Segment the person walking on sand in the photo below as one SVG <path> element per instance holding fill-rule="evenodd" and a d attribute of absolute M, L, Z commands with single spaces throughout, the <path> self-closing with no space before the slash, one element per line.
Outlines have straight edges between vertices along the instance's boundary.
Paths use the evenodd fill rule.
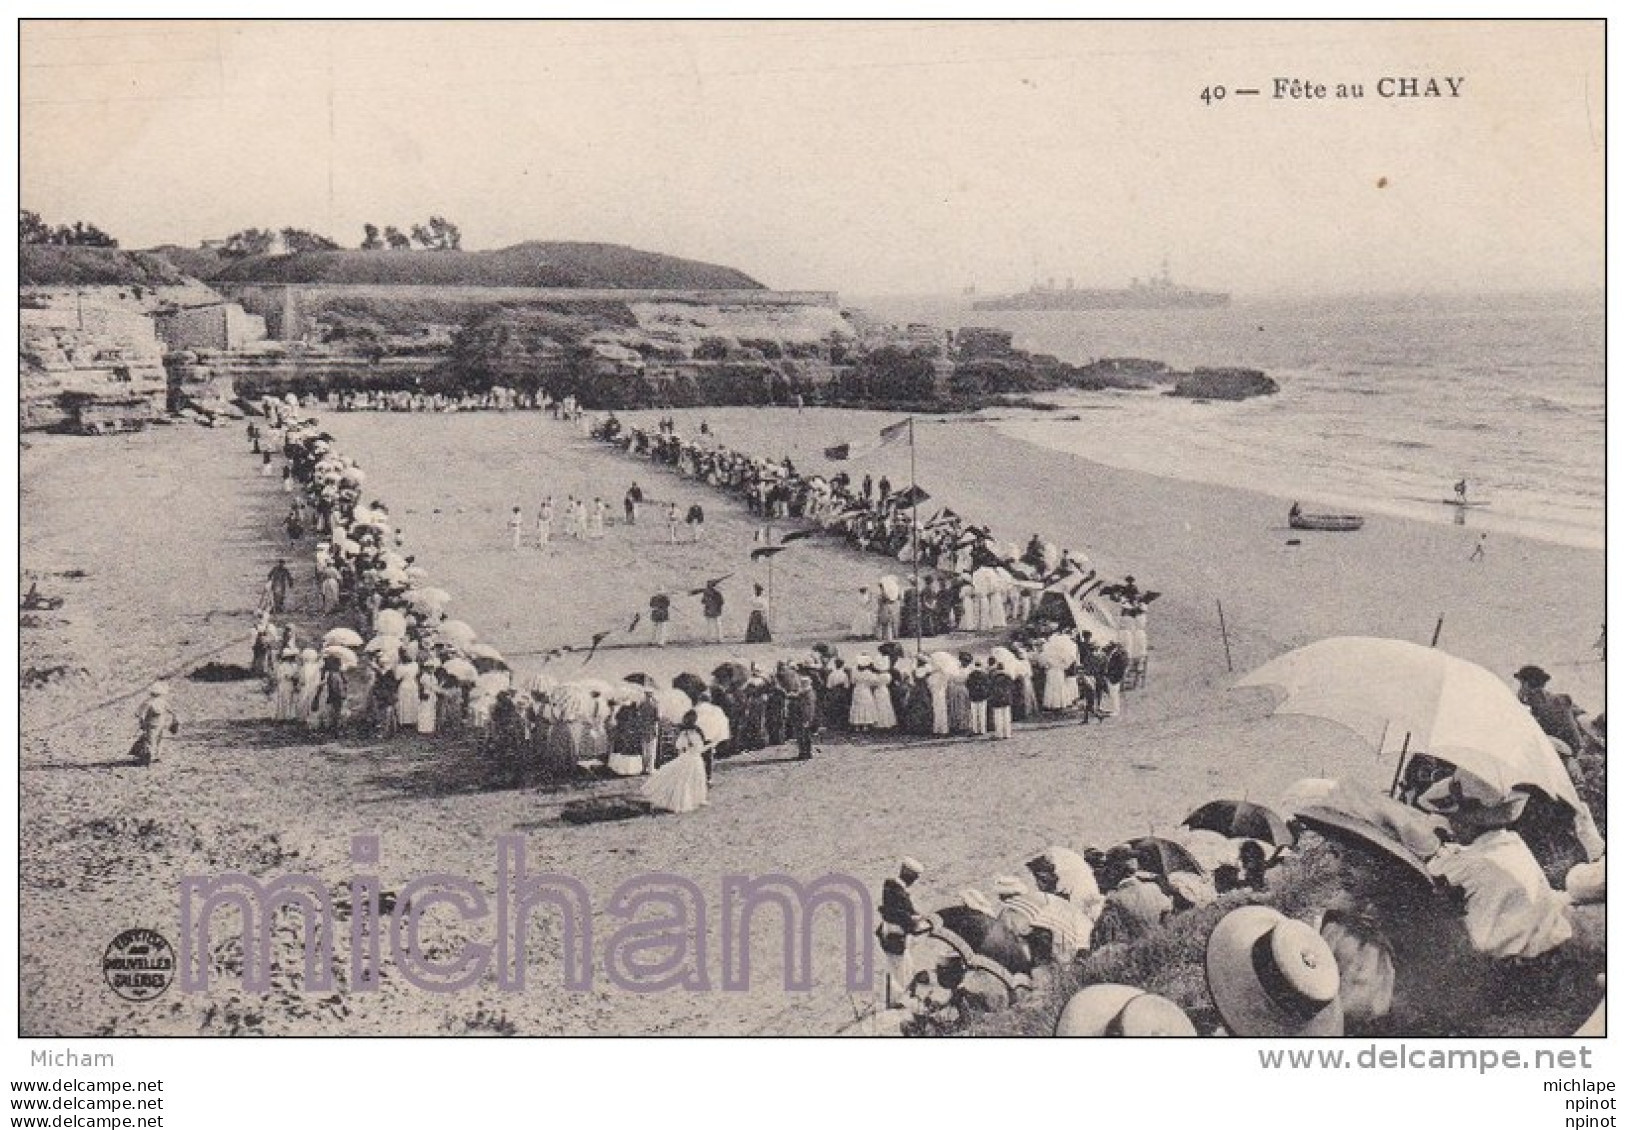
<path fill-rule="evenodd" d="M 601 497 L 595 497 L 592 502 L 588 520 L 588 537 L 594 540 L 604 538 L 607 512 L 608 507 Z"/>
<path fill-rule="evenodd" d="M 1481 533 L 1478 541 L 1468 559 L 1469 562 L 1479 562 L 1485 560 L 1485 547 L 1487 540 L 1487 533 Z"/>
<path fill-rule="evenodd" d="M 769 617 L 770 609 L 769 602 L 762 585 L 758 583 L 753 586 L 752 609 L 748 621 L 746 643 L 772 643 L 772 637 L 769 625 Z"/>
<path fill-rule="evenodd" d="M 674 502 L 668 507 L 667 520 L 670 543 L 674 545 L 678 543 L 678 535 L 681 519 L 678 504 Z"/>
<path fill-rule="evenodd" d="M 524 520 L 521 507 L 513 506 L 508 522 L 511 537 L 512 549 L 516 551 L 521 550 L 523 542 Z"/>
<path fill-rule="evenodd" d="M 1462 478 L 1455 483 L 1453 488 L 1459 504 L 1464 505 L 1467 503 L 1468 483 L 1466 479 Z"/>
<path fill-rule="evenodd" d="M 164 737 L 176 733 L 180 725 L 169 701 L 167 684 L 160 681 L 153 684 L 147 698 L 137 712 L 139 735 L 131 751 L 135 764 L 149 766 L 159 759 Z"/>
<path fill-rule="evenodd" d="M 656 593 L 649 600 L 650 619 L 653 629 L 653 644 L 657 647 L 665 647 L 668 639 L 671 604 L 670 595 L 663 593 Z"/>
<path fill-rule="evenodd" d="M 703 616 L 706 620 L 708 637 L 712 643 L 722 643 L 722 616 L 725 602 L 723 594 L 714 582 L 708 582 L 701 594 Z"/>
<path fill-rule="evenodd" d="M 347 683 L 340 660 L 336 657 L 329 657 L 324 664 L 317 706 L 320 717 L 320 730 L 337 737 L 341 730 L 345 701 L 347 694 Z"/>
<path fill-rule="evenodd" d="M 288 593 L 293 584 L 294 578 L 284 559 L 279 559 L 268 573 L 267 580 L 268 591 L 270 595 L 270 611 L 276 615 L 284 612 Z"/>
<path fill-rule="evenodd" d="M 636 525 L 639 507 L 643 500 L 643 493 L 639 484 L 634 480 L 624 497 L 623 504 L 628 525 Z"/>
<path fill-rule="evenodd" d="M 551 538 L 554 515 L 554 506 L 552 496 L 548 496 L 544 499 L 538 512 L 537 523 L 538 543 L 541 548 L 547 548 Z"/>
<path fill-rule="evenodd" d="M 705 518 L 703 509 L 700 504 L 696 503 L 689 507 L 685 519 L 690 529 L 692 542 L 697 543 L 701 540 Z"/>

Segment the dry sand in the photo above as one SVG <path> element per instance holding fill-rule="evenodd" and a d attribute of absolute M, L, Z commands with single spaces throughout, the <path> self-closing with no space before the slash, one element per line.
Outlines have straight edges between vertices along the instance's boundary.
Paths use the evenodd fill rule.
<path fill-rule="evenodd" d="M 1484 562 L 1468 563 L 1476 531 L 1375 518 L 1358 535 L 1291 533 L 1275 499 L 1118 471 L 1011 441 L 970 420 L 919 423 L 919 480 L 939 502 L 1015 541 L 1037 531 L 1165 594 L 1153 607 L 1151 687 L 1127 696 L 1124 718 L 1105 726 L 1043 724 L 1019 729 L 1013 742 L 829 739 L 810 765 L 771 751 L 720 764 L 712 805 L 700 813 L 581 826 L 560 822 L 565 803 L 636 788 L 610 781 L 553 794 L 498 786 L 468 743 L 417 740 L 312 742 L 267 723 L 268 701 L 249 684 L 173 683 L 184 727 L 164 763 L 149 771 L 118 765 L 133 736 L 134 698 L 100 704 L 224 647 L 219 659 L 246 664 L 250 606 L 282 540 L 280 484 L 259 478 L 240 432 L 174 427 L 116 440 L 43 437 L 23 452 L 23 568 L 67 603 L 22 632 L 23 667 L 65 662 L 86 672 L 22 696 L 22 1030 L 26 1033 L 820 1033 L 848 1029 L 874 999 L 837 983 L 838 930 L 819 926 L 812 993 L 783 993 L 771 914 L 757 925 L 753 992 L 629 994 L 606 986 L 578 994 L 560 989 L 557 930 L 544 925 L 531 944 L 532 988 L 504 993 L 488 983 L 455 995 L 424 994 L 392 976 L 373 994 L 305 995 L 285 973 L 263 998 L 229 987 L 128 1005 L 103 986 L 99 960 L 116 932 L 145 925 L 177 938 L 177 885 L 183 873 L 308 871 L 338 885 L 351 875 L 350 836 L 377 832 L 386 887 L 434 870 L 492 884 L 496 835 L 526 835 L 529 868 L 570 872 L 593 893 L 600 944 L 620 923 L 605 907 L 622 880 L 656 870 L 689 876 L 712 901 L 708 966 L 716 984 L 717 891 L 723 873 L 852 874 L 875 887 L 905 851 L 928 863 L 921 901 L 932 906 L 1055 843 L 1083 846 L 1169 826 L 1216 794 L 1269 799 L 1301 775 L 1383 770 L 1347 732 L 1316 720 L 1268 717 L 1267 695 L 1231 692 L 1214 602 L 1223 599 L 1236 673 L 1325 634 L 1393 635 L 1426 642 L 1443 614 L 1441 646 L 1507 675 L 1524 661 L 1543 664 L 1583 705 L 1602 710 L 1602 666 L 1587 649 L 1604 614 L 1601 554 L 1493 537 Z M 456 598 L 451 610 L 527 669 L 547 650 L 617 628 L 588 668 L 569 655 L 549 670 L 607 675 L 708 669 L 726 655 L 774 656 L 843 636 L 859 585 L 895 568 L 821 538 L 799 543 L 774 564 L 778 646 L 698 646 L 697 600 L 679 600 L 673 647 L 658 652 L 623 632 L 651 594 L 728 573 L 730 638 L 743 637 L 754 523 L 741 503 L 585 440 L 569 426 L 532 414 L 433 417 L 331 413 L 323 421 L 369 472 L 367 494 L 387 500 L 420 563 Z M 709 518 L 703 544 L 670 546 L 658 511 L 597 541 L 511 551 L 504 520 L 515 503 L 531 518 L 543 494 L 603 494 L 613 510 L 634 477 L 652 499 L 702 502 Z M 725 444 L 817 467 L 826 444 L 867 438 L 892 418 L 854 412 L 733 409 L 676 414 L 686 435 L 705 417 Z M 908 449 L 895 446 L 852 468 L 907 482 Z M 314 605 L 307 555 L 292 555 L 307 610 Z M 465 936 L 437 919 L 425 949 Z M 214 958 L 235 969 L 230 942 Z"/>

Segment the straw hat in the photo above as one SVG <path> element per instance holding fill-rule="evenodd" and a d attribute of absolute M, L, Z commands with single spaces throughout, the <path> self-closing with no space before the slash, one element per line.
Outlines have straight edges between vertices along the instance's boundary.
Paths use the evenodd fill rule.
<path fill-rule="evenodd" d="M 1518 682 L 1536 687 L 1544 687 L 1550 680 L 1550 675 L 1541 668 L 1533 665 L 1526 665 L 1515 672 L 1514 677 Z"/>
<path fill-rule="evenodd" d="M 1020 878 L 1012 875 L 1002 875 L 995 878 L 993 882 L 993 890 L 995 895 L 1001 899 L 1015 897 L 1027 893 L 1028 887 Z"/>
<path fill-rule="evenodd" d="M 923 876 L 925 871 L 924 865 L 916 858 L 911 856 L 905 856 L 899 862 L 899 871 L 912 873 L 917 876 Z"/>
<path fill-rule="evenodd" d="M 1230 1034 L 1245 1037 L 1342 1036 L 1343 1015 L 1339 999 L 1339 970 L 1329 946 L 1315 929 L 1264 906 L 1244 906 L 1225 915 L 1208 938 L 1205 966 L 1210 993 Z"/>
<path fill-rule="evenodd" d="M 996 916 L 999 910 L 984 893 L 974 888 L 968 888 L 960 892 L 960 902 L 965 906 L 989 916 Z"/>
<path fill-rule="evenodd" d="M 149 696 L 155 698 L 165 696 L 170 692 L 166 682 L 160 680 L 151 685 L 149 689 Z"/>
<path fill-rule="evenodd" d="M 1167 998 L 1127 985 L 1104 983 L 1087 986 L 1072 996 L 1058 1018 L 1054 1035 L 1062 1037 L 1194 1037 L 1198 1034 L 1193 1024 L 1181 1009 Z"/>

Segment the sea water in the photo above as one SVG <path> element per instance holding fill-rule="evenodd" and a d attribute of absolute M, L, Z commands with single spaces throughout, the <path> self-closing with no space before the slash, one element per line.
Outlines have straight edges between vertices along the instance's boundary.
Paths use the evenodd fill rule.
<path fill-rule="evenodd" d="M 1589 548 L 1603 547 L 1605 459 L 1604 305 L 1601 294 L 1268 298 L 1238 298 L 1224 308 L 1181 311 L 977 311 L 955 299 L 868 299 L 851 303 L 877 317 L 955 327 L 981 324 L 1012 330 L 1016 347 L 1078 363 L 1104 357 L 1139 357 L 1167 362 L 1174 367 L 1233 366 L 1263 370 L 1281 386 L 1278 394 L 1237 402 L 1198 403 L 1154 392 L 1043 393 L 1059 410 L 1001 419 L 994 426 L 1017 438 L 1130 470 L 1261 491 L 1315 511 L 1378 513 L 1447 522 Z M 1464 477 L 1472 499 L 1489 503 L 1466 513 L 1441 504 Z"/>

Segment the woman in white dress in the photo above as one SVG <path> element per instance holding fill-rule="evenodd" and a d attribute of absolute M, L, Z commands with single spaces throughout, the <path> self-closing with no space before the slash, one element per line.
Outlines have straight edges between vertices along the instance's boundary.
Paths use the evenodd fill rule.
<path fill-rule="evenodd" d="M 875 727 L 880 730 L 893 730 L 897 728 L 898 722 L 891 694 L 891 687 L 893 679 L 890 660 L 884 657 L 880 657 L 875 660 L 872 674 L 872 692 L 876 718 Z"/>
<path fill-rule="evenodd" d="M 397 680 L 396 707 L 398 725 L 402 728 L 416 728 L 419 700 L 418 680 L 419 670 L 417 663 L 404 659 L 394 668 L 394 675 Z"/>
<path fill-rule="evenodd" d="M 879 681 L 874 670 L 872 657 L 860 654 L 855 661 L 851 674 L 851 706 L 848 713 L 848 725 L 852 730 L 861 731 L 873 729 L 878 719 L 875 704 L 875 690 Z"/>
<path fill-rule="evenodd" d="M 850 633 L 854 638 L 863 639 L 872 638 L 876 633 L 876 613 L 874 597 L 867 585 L 859 588 L 859 606 L 854 615 L 850 625 Z"/>
<path fill-rule="evenodd" d="M 415 717 L 415 724 L 418 734 L 428 735 L 436 732 L 436 728 L 439 694 L 438 664 L 425 663 L 420 670 L 416 683 L 418 702 Z"/>
<path fill-rule="evenodd" d="M 708 804 L 708 791 L 704 758 L 705 739 L 698 727 L 695 711 L 689 711 L 684 716 L 675 742 L 676 754 L 674 759 L 653 772 L 643 786 L 642 794 L 654 809 L 677 813 L 691 812 Z"/>
<path fill-rule="evenodd" d="M 320 722 L 320 716 L 316 709 L 316 698 L 322 682 L 321 663 L 317 652 L 313 649 L 305 649 L 300 656 L 300 665 L 297 681 L 297 719 L 302 719 L 310 729 L 316 729 Z"/>
<path fill-rule="evenodd" d="M 299 683 L 302 666 L 298 651 L 293 648 L 283 648 L 274 668 L 275 682 L 274 716 L 277 721 L 294 721 L 298 719 Z"/>

